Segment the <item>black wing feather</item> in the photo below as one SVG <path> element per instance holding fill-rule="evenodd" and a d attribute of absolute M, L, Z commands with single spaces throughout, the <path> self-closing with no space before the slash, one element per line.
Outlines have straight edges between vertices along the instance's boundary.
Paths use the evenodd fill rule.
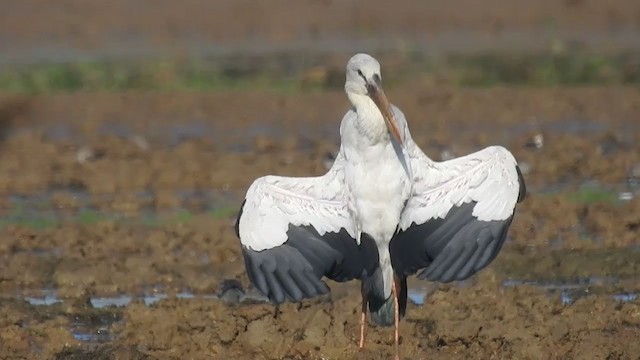
<path fill-rule="evenodd" d="M 488 265 L 493 260 L 500 250 L 506 238 L 507 230 L 511 222 L 512 217 L 502 221 L 480 221 L 472 215 L 475 201 L 458 206 L 454 206 L 444 219 L 434 219 L 419 225 L 413 224 L 407 230 L 399 232 L 392 240 L 390 244 L 391 261 L 396 273 L 405 276 L 415 274 L 418 270 L 423 269 L 418 275 L 419 278 L 432 281 L 447 282 L 466 279 Z"/>
<path fill-rule="evenodd" d="M 321 279 L 325 277 L 340 282 L 367 277 L 374 273 L 378 265 L 378 253 L 374 242 L 367 234 L 362 235 L 360 245 L 343 229 L 336 233 L 326 233 L 321 235 L 311 226 L 298 226 L 290 225 L 287 234 L 287 241 L 282 245 L 269 249 L 258 251 L 243 247 L 242 250 L 249 279 L 253 285 L 273 302 L 281 303 L 287 300 L 297 302 L 303 299 L 327 293 L 330 289 Z M 238 218 L 243 215 L 241 209 Z"/>

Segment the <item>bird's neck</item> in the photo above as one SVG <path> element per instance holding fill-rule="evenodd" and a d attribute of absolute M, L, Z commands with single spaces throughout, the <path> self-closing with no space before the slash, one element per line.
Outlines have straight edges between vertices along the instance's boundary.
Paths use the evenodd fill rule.
<path fill-rule="evenodd" d="M 360 133 L 369 139 L 372 143 L 387 142 L 391 140 L 382 114 L 379 109 L 371 99 L 370 96 L 347 92 L 347 94 L 357 114 L 357 126 Z"/>

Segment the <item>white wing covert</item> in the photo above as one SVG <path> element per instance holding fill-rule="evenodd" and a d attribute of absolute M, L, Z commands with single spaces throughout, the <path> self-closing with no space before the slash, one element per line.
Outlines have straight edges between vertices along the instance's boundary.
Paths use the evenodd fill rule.
<path fill-rule="evenodd" d="M 256 251 L 260 251 L 273 248 L 281 245 L 287 241 L 286 233 L 290 224 L 296 226 L 313 226 L 321 236 L 328 232 L 337 232 L 342 228 L 346 230 L 350 236 L 354 237 L 353 227 L 346 204 L 343 200 L 340 188 L 332 185 L 325 177 L 297 178 L 292 178 L 273 176 L 267 176 L 256 179 L 248 190 L 243 207 L 243 215 L 239 220 L 239 235 L 243 246 Z"/>
<path fill-rule="evenodd" d="M 512 220 L 516 203 L 524 198 L 526 191 L 524 181 L 513 155 L 503 147 L 494 146 L 466 156 L 443 162 L 435 162 L 430 159 L 413 143 L 409 150 L 414 179 L 413 195 L 408 202 L 400 222 L 399 231 L 390 244 L 392 263 L 399 274 L 409 275 L 423 269 L 417 276 L 423 279 L 445 282 L 465 279 L 486 266 L 493 260 L 501 248 Z"/>

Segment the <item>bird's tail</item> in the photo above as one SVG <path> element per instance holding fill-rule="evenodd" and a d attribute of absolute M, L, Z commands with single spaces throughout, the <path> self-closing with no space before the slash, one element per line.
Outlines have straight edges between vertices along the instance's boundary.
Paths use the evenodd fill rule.
<path fill-rule="evenodd" d="M 380 292 L 374 291 L 368 291 L 366 295 L 368 302 L 369 311 L 371 315 L 371 319 L 376 325 L 383 326 L 394 326 L 394 314 L 395 306 L 393 293 L 387 298 L 380 296 Z M 404 316 L 407 304 L 407 282 L 405 277 L 396 279 L 396 283 L 399 285 L 398 292 L 399 297 L 398 299 L 400 319 Z"/>

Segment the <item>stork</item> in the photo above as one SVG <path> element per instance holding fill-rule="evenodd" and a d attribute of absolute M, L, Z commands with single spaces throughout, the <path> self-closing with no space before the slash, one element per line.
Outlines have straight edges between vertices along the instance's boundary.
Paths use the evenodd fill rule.
<path fill-rule="evenodd" d="M 468 278 L 491 263 L 502 247 L 516 207 L 525 195 L 525 183 L 514 156 L 504 147 L 492 146 L 466 156 L 442 162 L 432 161 L 412 140 L 404 114 L 389 102 L 383 90 L 379 62 L 368 54 L 356 54 L 347 63 L 345 89 L 352 106 L 344 116 L 340 125 L 341 147 L 333 165 L 325 175 L 314 177 L 285 177 L 269 175 L 256 179 L 249 188 L 237 219 L 235 229 L 240 240 L 247 274 L 252 284 L 273 302 L 278 304 L 287 300 L 296 302 L 330 292 L 323 278 L 341 282 L 357 279 L 361 281 L 362 304 L 359 349 L 364 348 L 367 308 L 375 325 L 395 327 L 395 359 L 399 358 L 399 322 L 407 307 L 407 277 L 414 274 L 421 279 L 445 283 Z"/>

